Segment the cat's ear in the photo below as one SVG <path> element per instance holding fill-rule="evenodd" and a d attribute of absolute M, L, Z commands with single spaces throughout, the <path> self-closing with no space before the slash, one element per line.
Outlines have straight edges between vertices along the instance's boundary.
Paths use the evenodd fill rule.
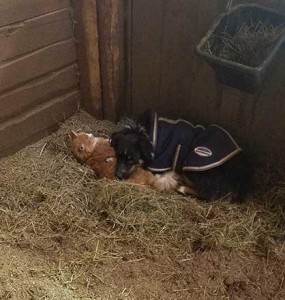
<path fill-rule="evenodd" d="M 77 136 L 77 134 L 73 131 L 71 131 L 70 136 L 71 140 L 74 140 Z"/>

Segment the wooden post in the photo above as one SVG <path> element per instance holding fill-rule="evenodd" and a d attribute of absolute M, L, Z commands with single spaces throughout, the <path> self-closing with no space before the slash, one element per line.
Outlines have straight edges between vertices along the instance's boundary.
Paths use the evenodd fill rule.
<path fill-rule="evenodd" d="M 77 41 L 77 54 L 80 77 L 80 87 L 82 99 L 82 105 L 85 110 L 97 118 L 103 118 L 104 116 L 103 112 L 101 84 L 100 67 L 99 41 L 97 23 L 97 0 L 81 0 L 83 1 L 73 0 L 75 23 L 75 33 Z"/>
<path fill-rule="evenodd" d="M 123 30 L 122 11 L 122 7 L 125 1 L 119 0 L 97 0 L 97 11 L 98 21 L 99 39 L 100 59 L 102 87 L 102 94 L 104 118 L 115 121 L 117 117 L 117 109 L 123 85 L 122 75 L 123 69 Z"/>

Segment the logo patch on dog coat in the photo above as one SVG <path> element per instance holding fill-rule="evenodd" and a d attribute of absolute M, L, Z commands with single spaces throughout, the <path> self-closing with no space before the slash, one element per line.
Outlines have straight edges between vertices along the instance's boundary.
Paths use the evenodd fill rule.
<path fill-rule="evenodd" d="M 212 151 L 206 147 L 199 146 L 201 147 L 196 147 L 194 150 L 194 152 L 198 155 L 203 157 L 207 157 L 212 156 Z"/>

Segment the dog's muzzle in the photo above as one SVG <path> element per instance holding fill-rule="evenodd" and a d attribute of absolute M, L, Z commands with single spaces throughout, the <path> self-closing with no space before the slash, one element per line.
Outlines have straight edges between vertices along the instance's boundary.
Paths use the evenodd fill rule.
<path fill-rule="evenodd" d="M 120 170 L 116 171 L 115 175 L 118 180 L 123 180 L 128 178 L 128 173 L 126 169 L 122 169 L 124 170 Z"/>

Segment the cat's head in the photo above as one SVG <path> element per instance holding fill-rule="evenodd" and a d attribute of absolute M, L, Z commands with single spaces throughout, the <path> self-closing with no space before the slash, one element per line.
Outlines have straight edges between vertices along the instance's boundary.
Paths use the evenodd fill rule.
<path fill-rule="evenodd" d="M 71 144 L 71 148 L 72 152 L 77 159 L 82 162 L 85 162 L 91 155 L 94 150 L 97 140 L 101 138 L 95 138 L 92 134 L 84 133 L 86 132 L 81 132 L 77 133 L 73 131 L 71 131 L 70 136 Z"/>

